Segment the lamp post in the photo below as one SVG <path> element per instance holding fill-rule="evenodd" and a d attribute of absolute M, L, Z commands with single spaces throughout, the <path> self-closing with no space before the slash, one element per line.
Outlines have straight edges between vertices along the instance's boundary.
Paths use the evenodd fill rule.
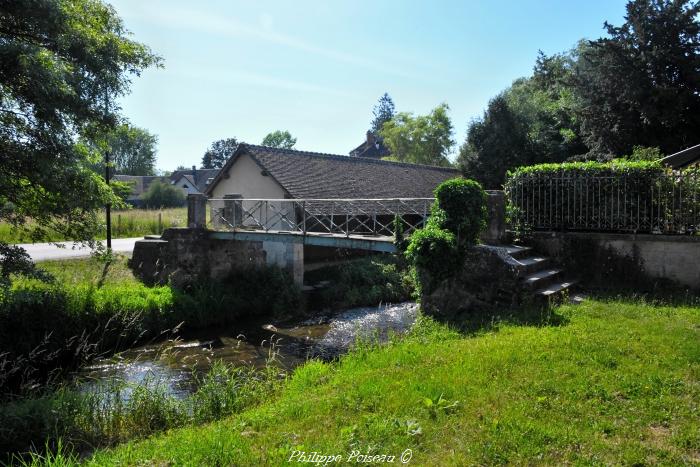
<path fill-rule="evenodd" d="M 111 254 L 112 245 L 111 218 L 111 204 L 107 203 L 105 206 L 106 220 L 106 245 L 108 250 Z M 110 185 L 110 166 L 109 168 L 110 161 L 109 146 L 107 145 L 105 152 L 105 180 L 108 186 Z M 105 99 L 105 117 L 108 113 L 108 95 L 106 92 Z"/>

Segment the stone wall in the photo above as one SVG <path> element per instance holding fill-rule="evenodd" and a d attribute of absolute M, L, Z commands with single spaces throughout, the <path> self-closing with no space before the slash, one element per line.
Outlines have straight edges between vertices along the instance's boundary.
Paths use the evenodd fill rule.
<path fill-rule="evenodd" d="M 525 303 L 530 296 L 527 290 L 523 287 L 521 273 L 505 248 L 485 245 L 478 245 L 465 251 L 461 267 L 450 277 L 441 281 L 431 290 L 422 290 L 421 305 L 424 312 L 444 321 L 463 322 L 465 315 L 482 312 L 495 311 L 502 311 Z M 424 283 L 431 281 L 420 281 Z"/>
<path fill-rule="evenodd" d="M 555 259 L 586 283 L 594 286 L 609 287 L 629 287 L 637 289 L 649 289 L 665 285 L 675 285 L 700 291 L 700 237 L 694 236 L 648 235 L 568 232 L 564 233 L 544 232 L 535 232 L 529 241 L 539 252 Z"/>
<path fill-rule="evenodd" d="M 303 278 L 303 244 L 223 239 L 212 238 L 211 231 L 200 229 L 173 228 L 165 231 L 160 239 L 148 239 L 136 242 L 130 266 L 143 281 L 150 284 L 161 284 L 170 283 L 178 288 L 203 280 L 220 280 L 226 278 L 231 272 L 249 267 L 278 266 L 287 270 L 299 283 Z"/>

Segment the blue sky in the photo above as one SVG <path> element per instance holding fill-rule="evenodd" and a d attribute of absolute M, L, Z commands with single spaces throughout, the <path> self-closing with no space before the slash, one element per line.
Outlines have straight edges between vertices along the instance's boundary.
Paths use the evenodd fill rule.
<path fill-rule="evenodd" d="M 581 38 L 600 38 L 605 20 L 617 25 L 623 22 L 625 0 L 420 1 L 404 0 L 300 1 L 249 1 L 109 0 L 137 40 L 145 43 L 164 58 L 164 68 L 149 70 L 133 80 L 132 93 L 121 100 L 124 115 L 136 126 L 144 127 L 159 137 L 158 168 L 166 170 L 198 164 L 209 143 L 229 136 L 257 145 L 270 130 L 287 129 L 298 139 L 297 149 L 346 154 L 363 140 L 376 99 L 386 91 L 393 97 L 397 110 L 424 114 L 443 101 L 449 103 L 458 146 L 464 139 L 468 121 L 481 115 L 489 100 L 517 78 L 530 74 L 539 49 L 549 54 L 569 49 Z"/>

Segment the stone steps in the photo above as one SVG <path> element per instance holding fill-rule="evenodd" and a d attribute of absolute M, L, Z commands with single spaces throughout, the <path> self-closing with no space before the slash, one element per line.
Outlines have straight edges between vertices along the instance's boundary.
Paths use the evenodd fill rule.
<path fill-rule="evenodd" d="M 531 291 L 534 299 L 549 305 L 568 295 L 576 281 L 565 276 L 565 271 L 552 265 L 552 261 L 547 257 L 535 254 L 531 247 L 517 245 L 504 245 L 505 251 L 511 257 L 511 261 L 522 281 L 523 286 Z"/>

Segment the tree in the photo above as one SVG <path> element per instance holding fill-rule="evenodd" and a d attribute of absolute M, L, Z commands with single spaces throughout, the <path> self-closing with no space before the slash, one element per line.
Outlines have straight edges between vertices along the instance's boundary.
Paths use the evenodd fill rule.
<path fill-rule="evenodd" d="M 379 135 L 384 139 L 384 144 L 388 146 L 392 155 L 391 159 L 399 161 L 420 164 L 443 166 L 451 166 L 447 156 L 455 142 L 452 138 L 452 132 L 453 128 L 448 114 L 449 106 L 443 103 L 431 111 L 428 115 L 420 116 L 414 116 L 410 113 L 400 113 L 390 120 L 384 123 Z"/>
<path fill-rule="evenodd" d="M 228 138 L 226 139 L 218 140 L 211 144 L 205 153 L 202 159 L 202 168 L 207 169 L 221 168 L 235 151 L 238 145 L 236 138 Z"/>
<path fill-rule="evenodd" d="M 278 130 L 267 134 L 262 141 L 262 145 L 276 148 L 289 149 L 293 149 L 297 141 L 288 131 L 282 131 Z"/>
<path fill-rule="evenodd" d="M 385 92 L 384 95 L 379 98 L 377 103 L 374 107 L 372 112 L 374 117 L 371 123 L 370 131 L 375 134 L 378 134 L 382 128 L 383 124 L 395 117 L 395 106 L 391 97 Z"/>
<path fill-rule="evenodd" d="M 99 140 L 114 129 L 118 120 L 116 98 L 129 92 L 130 77 L 148 67 L 160 64 L 160 59 L 144 45 L 129 39 L 129 33 L 112 7 L 96 0 L 16 0 L 0 2 L 0 154 L 0 218 L 28 231 L 36 239 L 45 238 L 48 229 L 57 231 L 68 238 L 90 241 L 101 224 L 96 210 L 108 202 L 118 203 L 118 197 L 89 166 L 101 159 L 103 155 L 84 142 Z"/>
<path fill-rule="evenodd" d="M 118 126 L 114 132 L 109 135 L 107 143 L 110 149 L 111 160 L 113 163 L 113 173 L 117 174 L 132 175 L 155 175 L 156 147 L 158 140 L 156 136 L 151 134 L 147 130 L 126 124 L 123 124 Z"/>
<path fill-rule="evenodd" d="M 467 177 L 477 179 L 486 189 L 500 189 L 508 169 L 533 162 L 533 151 L 527 135 L 527 128 L 520 115 L 513 112 L 508 103 L 506 95 L 502 93 L 491 100 L 482 118 L 471 122 L 468 128 L 466 142 L 461 146 L 457 162 L 460 167 Z"/>
<path fill-rule="evenodd" d="M 698 130 L 700 126 L 700 23 L 698 19 L 700 3 L 683 0 L 634 0 L 627 4 L 625 22 L 620 28 L 604 23 L 609 37 L 590 42 L 579 58 L 576 69 L 575 91 L 581 100 L 580 115 L 585 141 L 593 153 L 618 155 L 631 153 L 635 145 L 660 148 L 663 153 L 670 153 L 698 143 Z"/>
<path fill-rule="evenodd" d="M 482 118 L 471 122 L 468 128 L 466 140 L 461 147 L 457 162 L 467 177 L 475 178 L 488 188 L 500 188 L 504 181 L 506 172 L 520 165 L 549 162 L 559 162 L 589 152 L 581 137 L 580 122 L 577 117 L 578 102 L 571 89 L 572 69 L 576 56 L 574 52 L 548 57 L 541 53 L 537 60 L 532 77 L 518 79 L 507 89 L 490 101 Z"/>
<path fill-rule="evenodd" d="M 174 207 L 178 207 L 182 206 L 186 203 L 186 199 L 185 195 L 181 189 L 175 186 L 162 182 L 158 180 L 154 180 L 149 186 L 148 190 L 141 196 L 144 206 L 144 207 L 154 209 Z"/>

